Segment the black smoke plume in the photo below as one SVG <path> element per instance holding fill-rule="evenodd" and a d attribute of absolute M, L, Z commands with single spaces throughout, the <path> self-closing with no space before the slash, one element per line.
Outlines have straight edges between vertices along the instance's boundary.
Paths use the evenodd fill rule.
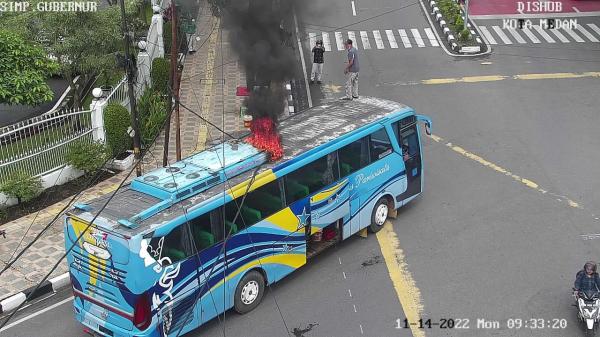
<path fill-rule="evenodd" d="M 269 117 L 275 122 L 284 110 L 285 92 L 283 88 L 284 82 L 293 78 L 297 68 L 297 62 L 292 45 L 292 0 L 233 0 L 227 2 L 222 13 L 224 24 L 229 32 L 232 50 L 236 53 L 246 72 L 248 89 L 250 90 L 250 96 L 245 102 L 250 113 L 255 117 Z"/>

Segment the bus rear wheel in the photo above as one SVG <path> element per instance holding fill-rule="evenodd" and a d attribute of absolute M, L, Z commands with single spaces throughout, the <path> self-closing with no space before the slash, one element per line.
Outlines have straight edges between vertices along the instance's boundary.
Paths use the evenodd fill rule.
<path fill-rule="evenodd" d="M 371 223 L 368 228 L 371 233 L 376 233 L 382 229 L 388 217 L 389 213 L 389 208 L 388 203 L 386 198 L 380 198 L 373 208 L 371 219 Z"/>
<path fill-rule="evenodd" d="M 235 292 L 234 307 L 235 311 L 240 314 L 244 314 L 250 312 L 259 305 L 264 294 L 265 284 L 265 280 L 262 274 L 254 270 L 247 273 L 238 284 Z"/>

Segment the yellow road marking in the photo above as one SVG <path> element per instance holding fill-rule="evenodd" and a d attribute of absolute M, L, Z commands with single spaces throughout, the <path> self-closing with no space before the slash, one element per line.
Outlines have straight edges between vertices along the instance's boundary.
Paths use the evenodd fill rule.
<path fill-rule="evenodd" d="M 418 289 L 405 261 L 404 254 L 399 245 L 399 241 L 394 231 L 391 223 L 388 220 L 384 226 L 376 235 L 379 244 L 392 282 L 404 312 L 405 316 L 409 322 L 417 322 L 422 317 L 423 308 L 420 290 Z M 411 325 L 410 327 L 414 337 L 425 337 L 424 331 L 416 326 Z"/>
<path fill-rule="evenodd" d="M 581 73 L 547 73 L 529 74 L 507 75 L 494 75 L 472 76 L 457 78 L 441 78 L 429 79 L 418 81 L 408 82 L 386 83 L 388 85 L 419 85 L 417 84 L 430 85 L 450 84 L 459 83 L 470 83 L 489 82 L 507 80 L 531 80 L 554 79 L 592 78 L 596 78 L 600 77 L 600 72 L 583 72 Z"/>
<path fill-rule="evenodd" d="M 512 178 L 514 180 L 540 193 L 550 195 L 557 198 L 557 202 L 564 200 L 571 207 L 580 209 L 584 209 L 580 204 L 564 196 L 549 192 L 548 190 L 542 188 L 535 182 L 529 179 L 521 177 L 500 166 L 493 163 L 479 156 L 449 142 L 444 144 L 455 152 L 480 164 Z M 435 135 L 431 135 L 430 138 L 439 143 L 444 141 L 443 138 Z"/>

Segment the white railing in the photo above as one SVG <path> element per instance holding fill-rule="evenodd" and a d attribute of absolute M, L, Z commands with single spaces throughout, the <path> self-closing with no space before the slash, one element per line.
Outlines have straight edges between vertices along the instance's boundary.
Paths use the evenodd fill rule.
<path fill-rule="evenodd" d="M 113 90 L 107 98 L 108 103 L 117 103 L 129 108 L 129 98 L 127 80 L 126 75 Z"/>
<path fill-rule="evenodd" d="M 69 144 L 76 140 L 92 141 L 92 131 L 91 110 L 85 110 L 77 111 L 71 110 L 53 112 L 29 119 L 0 129 L 0 183 L 4 181 L 13 173 L 23 171 L 34 176 L 39 176 L 66 165 L 65 157 L 68 151 Z"/>

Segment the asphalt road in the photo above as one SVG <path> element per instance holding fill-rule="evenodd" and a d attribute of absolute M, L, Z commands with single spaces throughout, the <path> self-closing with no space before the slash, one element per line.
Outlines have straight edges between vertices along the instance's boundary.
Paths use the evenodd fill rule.
<path fill-rule="evenodd" d="M 308 34 L 328 32 L 333 50 L 326 54 L 324 85 L 310 88 L 314 104 L 342 96 L 344 51 L 337 51 L 334 32 L 358 34 L 361 62 L 360 93 L 400 101 L 433 118 L 434 138 L 424 138 L 425 188 L 423 195 L 401 211 L 397 220 L 391 221 L 400 247 L 390 247 L 374 236 L 351 239 L 317 257 L 314 261 L 273 287 L 259 308 L 243 317 L 229 312 L 223 322 L 215 320 L 187 336 L 288 336 L 380 336 L 583 336 L 570 293 L 575 273 L 587 259 L 599 259 L 600 240 L 584 240 L 582 235 L 600 233 L 600 177 L 600 137 L 597 132 L 600 79 L 592 73 L 600 69 L 597 42 L 513 46 L 496 44 L 491 55 L 478 58 L 451 58 L 428 41 L 420 48 L 412 28 L 425 37 L 428 24 L 419 5 L 412 1 L 370 0 L 355 1 L 356 17 L 348 0 L 306 0 L 300 19 L 304 51 L 309 65 Z M 1 332 L 1 336 L 85 336 L 74 320 L 68 302 Z M 415 331 L 395 328 L 398 321 L 414 313 L 435 323 L 448 318 L 461 319 L 463 329 L 443 329 L 439 326 Z M 400 282 L 383 259 L 390 250 L 414 282 Z M 69 296 L 66 292 L 28 309 L 18 316 L 24 317 Z M 529 326 L 510 330 L 506 322 L 511 318 L 521 319 Z M 412 48 L 404 48 L 398 29 L 408 31 Z M 478 328 L 477 323 L 481 320 L 497 321 L 500 328 Z M 359 31 L 366 31 L 372 48 L 365 51 Z M 399 47 L 393 49 L 384 31 L 392 30 Z M 380 30 L 385 48 L 379 49 L 372 30 Z M 554 319 L 567 321 L 566 328 L 552 328 Z M 530 319 L 542 319 L 544 327 L 533 328 Z M 417 300 L 418 306 L 407 305 L 407 297 Z M 586 23 L 600 24 L 598 18 L 586 18 Z M 477 24 L 490 26 L 494 23 L 479 20 Z"/>

